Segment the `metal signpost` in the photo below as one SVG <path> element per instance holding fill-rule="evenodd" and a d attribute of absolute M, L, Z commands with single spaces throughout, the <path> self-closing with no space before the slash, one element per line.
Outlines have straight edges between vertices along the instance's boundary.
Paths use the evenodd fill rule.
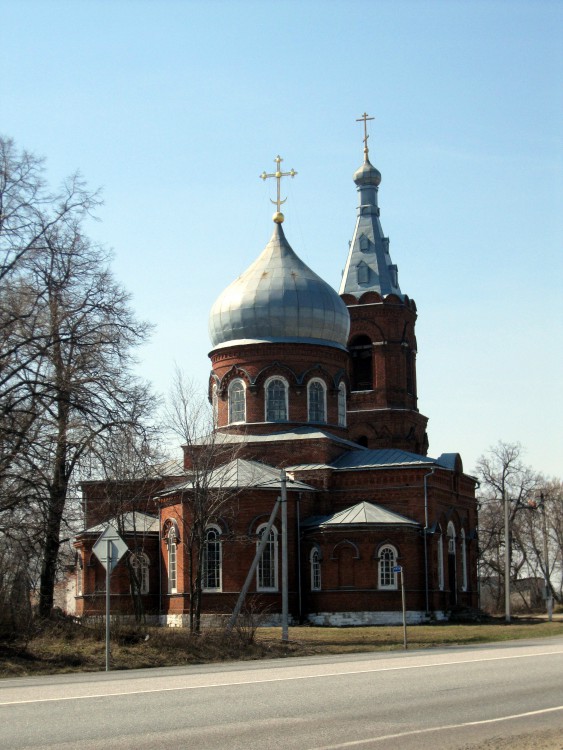
<path fill-rule="evenodd" d="M 405 598 L 404 577 L 404 570 L 402 566 L 398 565 L 393 567 L 393 572 L 400 575 L 401 586 L 402 604 L 403 629 L 404 643 L 404 649 L 407 650 L 407 636 L 406 613 L 406 602 Z"/>
<path fill-rule="evenodd" d="M 110 577 L 113 570 L 124 554 L 128 551 L 128 547 L 115 528 L 111 525 L 107 525 L 103 532 L 93 546 L 92 551 L 104 567 L 106 571 L 106 634 L 105 653 L 106 671 L 110 671 Z"/>

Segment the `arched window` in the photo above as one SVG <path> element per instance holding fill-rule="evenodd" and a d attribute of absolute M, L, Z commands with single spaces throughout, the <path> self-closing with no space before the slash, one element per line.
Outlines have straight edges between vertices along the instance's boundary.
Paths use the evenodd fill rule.
<path fill-rule="evenodd" d="M 283 378 L 275 377 L 266 381 L 265 388 L 266 399 L 265 418 L 266 422 L 283 422 L 288 420 L 288 384 Z"/>
<path fill-rule="evenodd" d="M 278 533 L 276 528 L 272 527 L 269 534 L 267 542 L 257 567 L 257 591 L 278 591 Z M 263 524 L 257 530 L 258 538 L 257 547 L 267 526 Z"/>
<path fill-rule="evenodd" d="M 168 555 L 168 593 L 174 593 L 177 591 L 177 531 L 174 525 L 171 525 L 167 535 Z"/>
<path fill-rule="evenodd" d="M 220 591 L 222 587 L 222 563 L 221 532 L 219 528 L 215 526 L 211 526 L 206 529 L 204 542 L 203 555 L 203 576 L 202 581 L 204 590 L 211 591 Z"/>
<path fill-rule="evenodd" d="M 347 422 L 346 421 L 346 387 L 344 382 L 340 382 L 338 390 L 338 422 L 339 426 L 345 427 Z"/>
<path fill-rule="evenodd" d="M 308 422 L 326 423 L 326 387 L 323 381 L 318 379 L 314 379 L 309 382 L 307 390 L 308 398 Z"/>
<path fill-rule="evenodd" d="M 212 414 L 213 426 L 217 428 L 218 422 L 218 390 L 217 385 L 218 384 L 214 383 L 212 389 Z"/>
<path fill-rule="evenodd" d="M 229 401 L 229 423 L 235 423 L 244 422 L 246 418 L 245 388 L 244 383 L 241 379 L 235 379 L 230 383 L 228 391 Z"/>
<path fill-rule="evenodd" d="M 397 555 L 395 548 L 390 545 L 386 545 L 379 550 L 379 581 L 378 585 L 380 589 L 397 589 L 397 575 L 393 569 L 396 565 Z"/>
<path fill-rule="evenodd" d="M 133 574 L 132 589 L 134 593 L 145 594 L 149 594 L 149 557 L 144 553 L 132 553 L 130 562 Z"/>
<path fill-rule="evenodd" d="M 464 529 L 461 529 L 460 535 L 461 537 L 461 551 L 462 573 L 462 590 L 467 592 L 468 588 L 468 582 L 467 559 L 467 553 L 466 538 Z"/>
<path fill-rule="evenodd" d="M 311 588 L 312 591 L 317 591 L 321 590 L 321 558 L 319 549 L 315 547 L 311 550 L 310 557 Z"/>
<path fill-rule="evenodd" d="M 373 373 L 372 369 L 373 349 L 372 343 L 367 335 L 358 335 L 350 343 L 349 347 L 352 369 L 352 391 L 373 390 Z"/>

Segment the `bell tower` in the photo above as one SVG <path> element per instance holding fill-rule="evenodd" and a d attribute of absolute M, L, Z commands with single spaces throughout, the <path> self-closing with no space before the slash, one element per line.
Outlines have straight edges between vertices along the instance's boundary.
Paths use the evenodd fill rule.
<path fill-rule="evenodd" d="M 369 448 L 396 448 L 423 455 L 427 454 L 428 442 L 426 430 L 427 418 L 418 411 L 417 402 L 415 321 L 417 317 L 416 304 L 400 290 L 397 266 L 391 261 L 388 238 L 384 236 L 379 217 L 378 192 L 382 174 L 369 161 L 367 122 L 373 119 L 365 113 L 357 120 L 364 123 L 364 163 L 354 174 L 359 200 L 356 224 L 339 292 L 350 313 L 349 362 L 350 394 L 347 405 L 347 421 L 350 438 Z"/>

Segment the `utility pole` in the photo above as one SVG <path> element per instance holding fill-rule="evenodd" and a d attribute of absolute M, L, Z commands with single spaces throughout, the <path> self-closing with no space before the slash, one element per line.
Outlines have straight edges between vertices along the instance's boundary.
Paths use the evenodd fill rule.
<path fill-rule="evenodd" d="M 287 488 L 286 484 L 287 480 L 285 469 L 281 469 L 281 519 L 282 541 L 282 642 L 288 642 L 289 639 L 288 634 L 288 545 L 287 522 Z"/>
<path fill-rule="evenodd" d="M 548 620 L 551 622 L 553 618 L 553 602 L 549 580 L 549 560 L 548 541 L 547 526 L 544 494 L 541 491 L 539 503 L 535 503 L 535 507 L 539 506 L 542 517 L 543 553 L 544 561 L 544 587 Z"/>
<path fill-rule="evenodd" d="M 505 527 L 504 531 L 505 537 L 505 555 L 504 566 L 505 588 L 505 619 L 506 623 L 511 623 L 510 600 L 510 539 L 509 516 L 509 499 L 506 489 L 503 490 L 504 510 L 504 515 Z"/>

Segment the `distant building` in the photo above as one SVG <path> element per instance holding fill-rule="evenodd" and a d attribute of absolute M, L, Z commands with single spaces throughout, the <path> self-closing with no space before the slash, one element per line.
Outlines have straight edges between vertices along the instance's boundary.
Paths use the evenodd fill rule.
<path fill-rule="evenodd" d="M 303 263 L 286 240 L 278 205 L 272 237 L 261 254 L 218 298 L 210 311 L 211 365 L 209 397 L 213 406 L 216 437 L 236 450 L 226 463 L 213 469 L 217 487 L 232 489 L 232 505 L 223 508 L 206 530 L 204 613 L 231 613 L 280 489 L 280 468 L 287 471 L 289 575 L 289 609 L 292 620 L 321 624 L 352 625 L 400 622 L 401 596 L 398 566 L 403 570 L 409 621 L 446 616 L 454 607 L 477 607 L 476 480 L 464 473 L 460 456 L 454 453 L 428 457 L 427 418 L 418 411 L 415 325 L 417 314 L 415 302 L 403 293 L 379 219 L 378 192 L 382 174 L 370 164 L 366 133 L 363 165 L 353 174 L 360 203 L 339 294 Z M 130 544 L 142 542 L 130 560 L 143 570 L 144 609 L 169 625 L 185 625 L 189 608 L 188 561 L 182 538 L 189 524 L 181 498 L 193 491 L 190 458 L 186 451 L 183 471 L 129 488 L 125 494 L 130 499 L 121 529 Z M 111 514 L 113 485 L 92 482 L 84 485 L 86 530 L 75 540 L 80 562 L 76 603 L 77 614 L 103 612 L 105 577 L 90 548 Z M 276 519 L 250 590 L 274 620 L 280 614 L 280 522 Z M 121 562 L 112 578 L 112 606 L 130 607 L 127 569 Z"/>

